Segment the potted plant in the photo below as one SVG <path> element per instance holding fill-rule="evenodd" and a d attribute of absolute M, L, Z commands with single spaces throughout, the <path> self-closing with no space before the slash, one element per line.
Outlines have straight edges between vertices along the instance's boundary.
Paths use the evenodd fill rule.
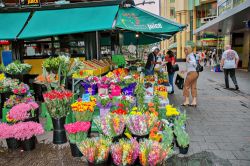
<path fill-rule="evenodd" d="M 106 137 L 96 137 L 94 138 L 88 138 L 81 143 L 79 144 L 79 148 L 83 155 L 87 160 L 89 165 L 91 166 L 104 164 L 108 161 L 110 149 L 110 147 L 112 143 L 111 139 L 110 139 Z"/>
<path fill-rule="evenodd" d="M 71 109 L 70 105 L 73 98 L 73 93 L 67 90 L 63 90 L 59 91 L 57 90 L 53 90 L 43 94 L 46 106 L 50 115 L 52 118 L 53 128 L 54 126 L 53 135 L 53 143 L 56 144 L 62 144 L 67 142 L 66 133 L 64 127 L 66 117 Z"/>
<path fill-rule="evenodd" d="M 113 161 L 114 164 L 120 166 L 122 165 L 125 166 L 129 165 L 133 165 L 137 158 L 139 154 L 139 143 L 134 139 L 129 140 L 121 139 L 120 139 L 118 143 L 113 144 L 111 147 L 111 154 Z"/>
<path fill-rule="evenodd" d="M 15 139 L 20 140 L 21 140 L 21 146 L 24 151 L 30 151 L 34 149 L 35 149 L 36 140 L 36 136 L 44 133 L 44 130 L 41 124 L 35 122 L 31 122 L 32 121 L 28 122 L 20 122 L 15 124 L 11 126 L 13 134 Z"/>
<path fill-rule="evenodd" d="M 19 142 L 16 138 L 15 140 L 11 127 L 11 126 L 6 123 L 0 123 L 0 139 L 6 139 L 6 141 L 8 149 L 13 150 L 18 149 L 20 146 L 20 140 Z"/>
<path fill-rule="evenodd" d="M 100 115 L 101 117 L 105 116 L 109 113 L 112 106 L 112 104 L 111 100 L 109 96 L 99 96 L 97 100 L 97 106 L 99 107 L 100 111 Z"/>
<path fill-rule="evenodd" d="M 82 157 L 82 153 L 79 150 L 76 144 L 79 143 L 81 143 L 87 136 L 88 131 L 91 125 L 90 122 L 74 122 L 76 123 L 72 123 L 64 125 L 66 131 L 69 139 L 71 151 L 72 156 L 75 157 Z"/>
<path fill-rule="evenodd" d="M 189 144 L 190 140 L 188 133 L 181 128 L 177 128 L 176 130 L 175 128 L 175 132 L 177 137 L 177 142 L 179 149 L 180 153 L 183 154 L 187 154 L 189 148 Z"/>
<path fill-rule="evenodd" d="M 162 120 L 164 125 L 163 124 L 162 139 L 162 143 L 163 143 L 168 146 L 172 146 L 173 148 L 174 144 L 174 137 L 172 127 L 169 126 L 168 122 L 165 121 L 167 120 Z"/>
<path fill-rule="evenodd" d="M 0 124 L 0 138 L 5 139 L 6 139 L 7 143 L 8 146 L 13 149 L 18 148 L 18 141 L 15 140 L 20 140 L 20 142 L 21 146 L 24 151 L 30 151 L 34 149 L 35 149 L 36 137 L 38 135 L 40 135 L 44 133 L 44 131 L 41 124 L 34 122 L 20 122 L 12 125 L 6 124 Z"/>

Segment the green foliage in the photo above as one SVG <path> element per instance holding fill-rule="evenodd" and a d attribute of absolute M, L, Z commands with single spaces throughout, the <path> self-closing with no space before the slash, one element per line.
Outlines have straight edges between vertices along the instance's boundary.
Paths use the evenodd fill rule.
<path fill-rule="evenodd" d="M 159 112 L 160 102 L 158 94 L 155 94 L 153 98 L 153 100 L 154 106 L 156 111 Z"/>
<path fill-rule="evenodd" d="M 5 66 L 1 66 L 1 70 L 2 70 L 6 73 L 14 75 L 26 74 L 31 70 L 32 66 L 28 64 L 24 63 L 22 63 L 18 60 L 17 60 L 4 67 Z"/>
<path fill-rule="evenodd" d="M 162 143 L 169 147 L 169 145 L 170 147 L 173 141 L 173 132 L 172 128 L 167 125 L 165 125 L 164 128 L 163 132 Z"/>
<path fill-rule="evenodd" d="M 140 82 L 137 82 L 136 89 L 135 87 L 135 92 L 137 99 L 138 107 L 138 111 L 143 112 L 145 111 L 145 107 L 144 102 L 146 91 L 144 87 L 144 84 Z"/>
<path fill-rule="evenodd" d="M 177 136 L 177 141 L 180 147 L 184 148 L 188 147 L 189 143 L 190 143 L 190 139 L 188 133 L 182 129 L 177 129 L 180 130 L 176 133 L 179 133 L 175 136 Z"/>

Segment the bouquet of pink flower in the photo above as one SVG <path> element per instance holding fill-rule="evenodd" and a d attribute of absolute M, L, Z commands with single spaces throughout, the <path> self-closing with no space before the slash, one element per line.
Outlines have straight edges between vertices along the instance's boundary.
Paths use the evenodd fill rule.
<path fill-rule="evenodd" d="M 7 117 L 9 117 L 6 119 L 11 119 L 11 121 L 22 121 L 29 118 L 30 117 L 34 117 L 35 115 L 34 110 L 38 108 L 39 107 L 37 103 L 35 102 L 28 102 L 30 103 L 25 104 L 27 103 L 21 103 L 11 108 L 9 112 L 8 113 Z"/>
<path fill-rule="evenodd" d="M 59 118 L 64 117 L 68 114 L 71 109 L 71 104 L 73 97 L 73 93 L 67 90 L 63 90 L 59 91 L 57 90 L 53 90 L 43 94 L 43 95 L 48 111 L 52 118 Z"/>
<path fill-rule="evenodd" d="M 12 88 L 12 92 L 15 94 L 19 95 L 23 95 L 27 94 L 29 90 L 29 86 L 27 84 L 21 83 L 17 86 L 13 86 Z"/>
<path fill-rule="evenodd" d="M 162 165 L 163 162 L 167 157 L 170 151 L 170 148 L 166 147 L 162 144 L 158 142 L 146 139 L 141 142 L 140 143 L 140 149 L 139 156 L 140 162 L 142 166 L 151 166 Z"/>
<path fill-rule="evenodd" d="M 20 122 L 12 125 L 4 124 L 0 124 L 0 138 L 4 139 L 13 138 L 20 140 L 24 140 L 29 139 L 34 136 L 40 135 L 44 133 L 44 130 L 41 124 L 34 122 Z"/>
<path fill-rule="evenodd" d="M 111 153 L 113 160 L 114 164 L 118 166 L 122 166 L 133 165 L 139 154 L 139 144 L 136 140 L 136 139 L 131 138 L 133 139 L 129 140 L 120 139 L 118 143 L 112 145 L 111 148 Z"/>
<path fill-rule="evenodd" d="M 4 139 L 13 138 L 14 137 L 12 131 L 11 126 L 6 123 L 0 123 L 0 139 Z"/>
<path fill-rule="evenodd" d="M 72 123 L 64 125 L 66 131 L 67 131 L 70 142 L 71 143 L 79 143 L 84 140 L 87 136 L 87 133 L 91 125 L 90 122 L 74 122 L 76 123 Z"/>
<path fill-rule="evenodd" d="M 140 115 L 128 115 L 126 122 L 126 125 L 132 134 L 138 136 L 143 136 L 148 135 L 151 129 L 157 121 L 158 120 L 157 116 L 156 116 L 152 114 L 144 114 Z"/>
<path fill-rule="evenodd" d="M 94 138 L 88 138 L 82 142 L 79 146 L 79 148 L 83 155 L 87 160 L 89 163 L 94 164 L 99 164 L 103 163 L 107 161 L 109 156 L 110 148 L 112 142 L 111 139 L 104 137 L 96 137 Z"/>
<path fill-rule="evenodd" d="M 110 113 L 105 116 L 103 116 L 99 118 L 95 118 L 94 121 L 97 126 L 103 133 L 105 135 L 113 138 L 114 137 L 120 136 L 124 131 L 125 129 L 125 125 L 126 123 L 125 116 L 121 115 L 115 114 Z"/>

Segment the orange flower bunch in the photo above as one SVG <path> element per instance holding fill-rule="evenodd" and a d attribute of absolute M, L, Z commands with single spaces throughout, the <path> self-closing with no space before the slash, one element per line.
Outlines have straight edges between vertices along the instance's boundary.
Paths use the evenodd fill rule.
<path fill-rule="evenodd" d="M 148 104 L 148 111 L 146 113 L 147 115 L 151 114 L 155 114 L 153 115 L 158 116 L 158 112 L 156 110 L 154 106 L 155 106 L 154 103 L 150 102 Z"/>
<path fill-rule="evenodd" d="M 149 137 L 150 139 L 155 141 L 160 142 L 162 139 L 162 135 L 158 133 L 159 131 L 159 127 L 160 123 L 158 123 L 160 122 L 156 123 L 156 125 L 151 129 Z"/>
<path fill-rule="evenodd" d="M 46 76 L 42 75 L 40 75 L 35 78 L 35 82 L 38 83 L 43 84 L 47 84 L 48 83 L 49 84 L 55 82 L 57 82 L 59 78 L 58 79 L 58 75 L 54 74 L 50 74 Z"/>
<path fill-rule="evenodd" d="M 94 108 L 96 104 L 95 100 L 92 100 L 88 102 L 83 102 L 82 100 L 78 100 L 78 101 L 72 104 L 71 105 L 72 110 L 78 112 L 83 112 L 87 111 L 94 112 Z"/>

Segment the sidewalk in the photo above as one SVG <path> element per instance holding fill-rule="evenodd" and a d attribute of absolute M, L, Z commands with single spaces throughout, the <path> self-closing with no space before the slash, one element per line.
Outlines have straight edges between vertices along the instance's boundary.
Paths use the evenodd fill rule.
<path fill-rule="evenodd" d="M 212 72 L 208 69 L 205 69 L 200 75 L 198 82 L 198 104 L 197 108 L 186 108 L 187 113 L 189 118 L 187 124 L 188 133 L 190 134 L 191 139 L 189 155 L 203 151 L 212 152 L 217 156 L 224 159 L 228 159 L 233 165 L 243 165 L 250 166 L 250 84 L 250 72 L 237 71 L 236 75 L 240 89 L 240 91 L 230 90 L 224 89 L 224 74 Z M 182 92 L 175 87 L 175 94 L 170 96 L 170 102 L 179 107 L 182 102 Z M 231 87 L 234 88 L 232 82 L 230 82 Z"/>

